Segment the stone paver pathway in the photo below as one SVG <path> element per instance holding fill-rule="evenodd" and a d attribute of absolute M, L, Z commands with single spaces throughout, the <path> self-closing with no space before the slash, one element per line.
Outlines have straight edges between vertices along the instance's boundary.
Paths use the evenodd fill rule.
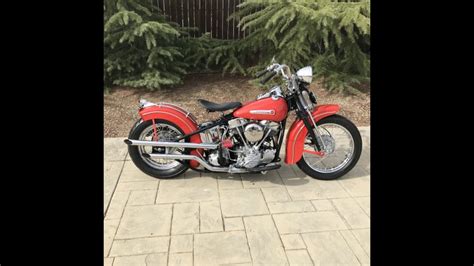
<path fill-rule="evenodd" d="M 146 175 L 136 168 L 128 156 L 124 138 L 105 138 L 104 197 L 104 265 L 261 265 L 370 265 L 370 127 L 360 127 L 364 145 L 362 157 L 354 169 L 345 176 L 336 181 L 323 181 L 312 179 L 300 171 L 297 166 L 284 165 L 276 171 L 269 171 L 266 175 L 254 174 L 231 175 L 227 174 L 211 174 L 188 171 L 183 175 L 174 179 L 158 180 Z"/>

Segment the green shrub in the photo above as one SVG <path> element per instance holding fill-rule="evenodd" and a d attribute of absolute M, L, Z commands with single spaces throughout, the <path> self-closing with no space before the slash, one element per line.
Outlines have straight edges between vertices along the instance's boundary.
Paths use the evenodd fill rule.
<path fill-rule="evenodd" d="M 311 65 L 316 77 L 322 78 L 323 83 L 329 90 L 341 92 L 355 92 L 358 84 L 370 82 L 370 10 L 369 1 L 290 0 L 246 0 L 240 6 L 240 11 L 232 15 L 240 19 L 239 24 L 242 30 L 252 27 L 252 33 L 246 38 L 234 41 L 213 39 L 206 34 L 199 38 L 183 38 L 191 29 L 182 28 L 175 23 L 168 22 L 157 7 L 147 0 L 105 0 L 104 76 L 106 86 L 117 85 L 158 89 L 164 85 L 175 85 L 181 83 L 183 75 L 190 70 L 221 70 L 225 73 L 254 73 L 270 63 L 271 58 L 275 56 L 276 60 L 295 68 Z"/>
<path fill-rule="evenodd" d="M 261 65 L 267 65 L 274 55 L 277 61 L 298 68 L 308 65 L 312 65 L 315 76 L 322 78 L 324 83 L 329 90 L 355 92 L 355 85 L 369 81 L 370 71 L 370 57 L 369 53 L 370 41 L 370 10 L 369 1 L 289 0 L 247 0 L 240 5 L 241 10 L 233 16 L 241 17 L 239 25 L 242 30 L 252 26 L 253 32 L 246 38 L 239 41 L 238 47 L 258 47 L 261 58 Z"/>
<path fill-rule="evenodd" d="M 177 45 L 178 38 L 183 32 L 178 26 L 167 22 L 156 7 L 152 6 L 148 0 L 107 0 L 105 4 L 104 50 L 105 58 L 104 63 L 105 85 L 116 85 L 139 87 L 146 87 L 152 89 L 158 89 L 163 85 L 173 85 L 181 83 L 182 77 L 186 72 L 188 65 L 184 62 L 181 50 Z"/>

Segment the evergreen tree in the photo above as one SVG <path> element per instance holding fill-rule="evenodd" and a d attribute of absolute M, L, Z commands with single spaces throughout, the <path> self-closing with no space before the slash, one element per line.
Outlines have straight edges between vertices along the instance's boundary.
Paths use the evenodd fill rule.
<path fill-rule="evenodd" d="M 241 18 L 239 24 L 242 30 L 252 27 L 253 32 L 246 38 L 239 41 L 238 45 L 240 49 L 252 53 L 259 53 L 261 57 L 261 66 L 267 64 L 274 55 L 278 62 L 285 63 L 293 67 L 298 68 L 312 64 L 316 77 L 322 77 L 327 88 L 331 90 L 356 92 L 354 85 L 369 81 L 370 71 L 370 10 L 369 1 L 294 0 L 247 0 L 240 5 L 240 11 L 233 15 Z M 258 48 L 258 52 L 250 48 Z"/>
<path fill-rule="evenodd" d="M 370 8 L 368 0 L 343 1 L 323 0 L 245 0 L 233 17 L 240 18 L 239 24 L 241 31 L 252 27 L 252 33 L 245 38 L 236 41 L 212 39 L 206 34 L 199 38 L 182 38 L 192 29 L 179 27 L 176 23 L 168 22 L 159 9 L 148 0 L 105 0 L 104 13 L 105 26 L 104 51 L 104 78 L 106 86 L 117 85 L 158 89 L 162 86 L 179 84 L 187 70 L 221 69 L 225 72 L 251 73 L 269 64 L 273 55 L 280 62 L 295 68 L 312 65 L 316 77 L 321 77 L 328 90 L 356 92 L 355 85 L 369 81 L 370 71 Z"/>
<path fill-rule="evenodd" d="M 181 49 L 177 45 L 179 36 L 184 32 L 178 25 L 167 22 L 157 7 L 147 0 L 106 0 L 104 16 L 105 21 L 104 52 L 105 56 L 104 65 L 105 82 L 106 86 L 117 85 L 136 87 L 146 87 L 152 89 L 158 89 L 163 85 L 172 85 L 180 83 L 187 65 L 183 60 Z"/>

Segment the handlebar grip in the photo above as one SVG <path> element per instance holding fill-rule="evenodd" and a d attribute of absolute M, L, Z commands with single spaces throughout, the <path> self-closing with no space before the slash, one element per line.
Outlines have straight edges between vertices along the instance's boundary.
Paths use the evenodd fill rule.
<path fill-rule="evenodd" d="M 262 76 L 269 71 L 265 69 L 266 70 L 261 71 L 256 73 L 256 78 L 260 78 Z"/>
<path fill-rule="evenodd" d="M 274 77 L 277 73 L 272 71 L 272 73 L 262 80 L 260 82 L 262 85 L 269 81 L 270 79 Z"/>

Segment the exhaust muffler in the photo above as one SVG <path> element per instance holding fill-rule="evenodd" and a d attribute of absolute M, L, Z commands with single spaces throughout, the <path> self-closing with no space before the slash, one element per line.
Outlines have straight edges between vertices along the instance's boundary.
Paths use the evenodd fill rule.
<path fill-rule="evenodd" d="M 218 148 L 218 144 L 210 143 L 200 143 L 178 142 L 169 142 L 151 141 L 147 141 L 135 140 L 125 139 L 124 141 L 127 145 L 138 146 L 146 146 L 167 147 L 179 148 L 206 149 L 216 149 Z"/>

